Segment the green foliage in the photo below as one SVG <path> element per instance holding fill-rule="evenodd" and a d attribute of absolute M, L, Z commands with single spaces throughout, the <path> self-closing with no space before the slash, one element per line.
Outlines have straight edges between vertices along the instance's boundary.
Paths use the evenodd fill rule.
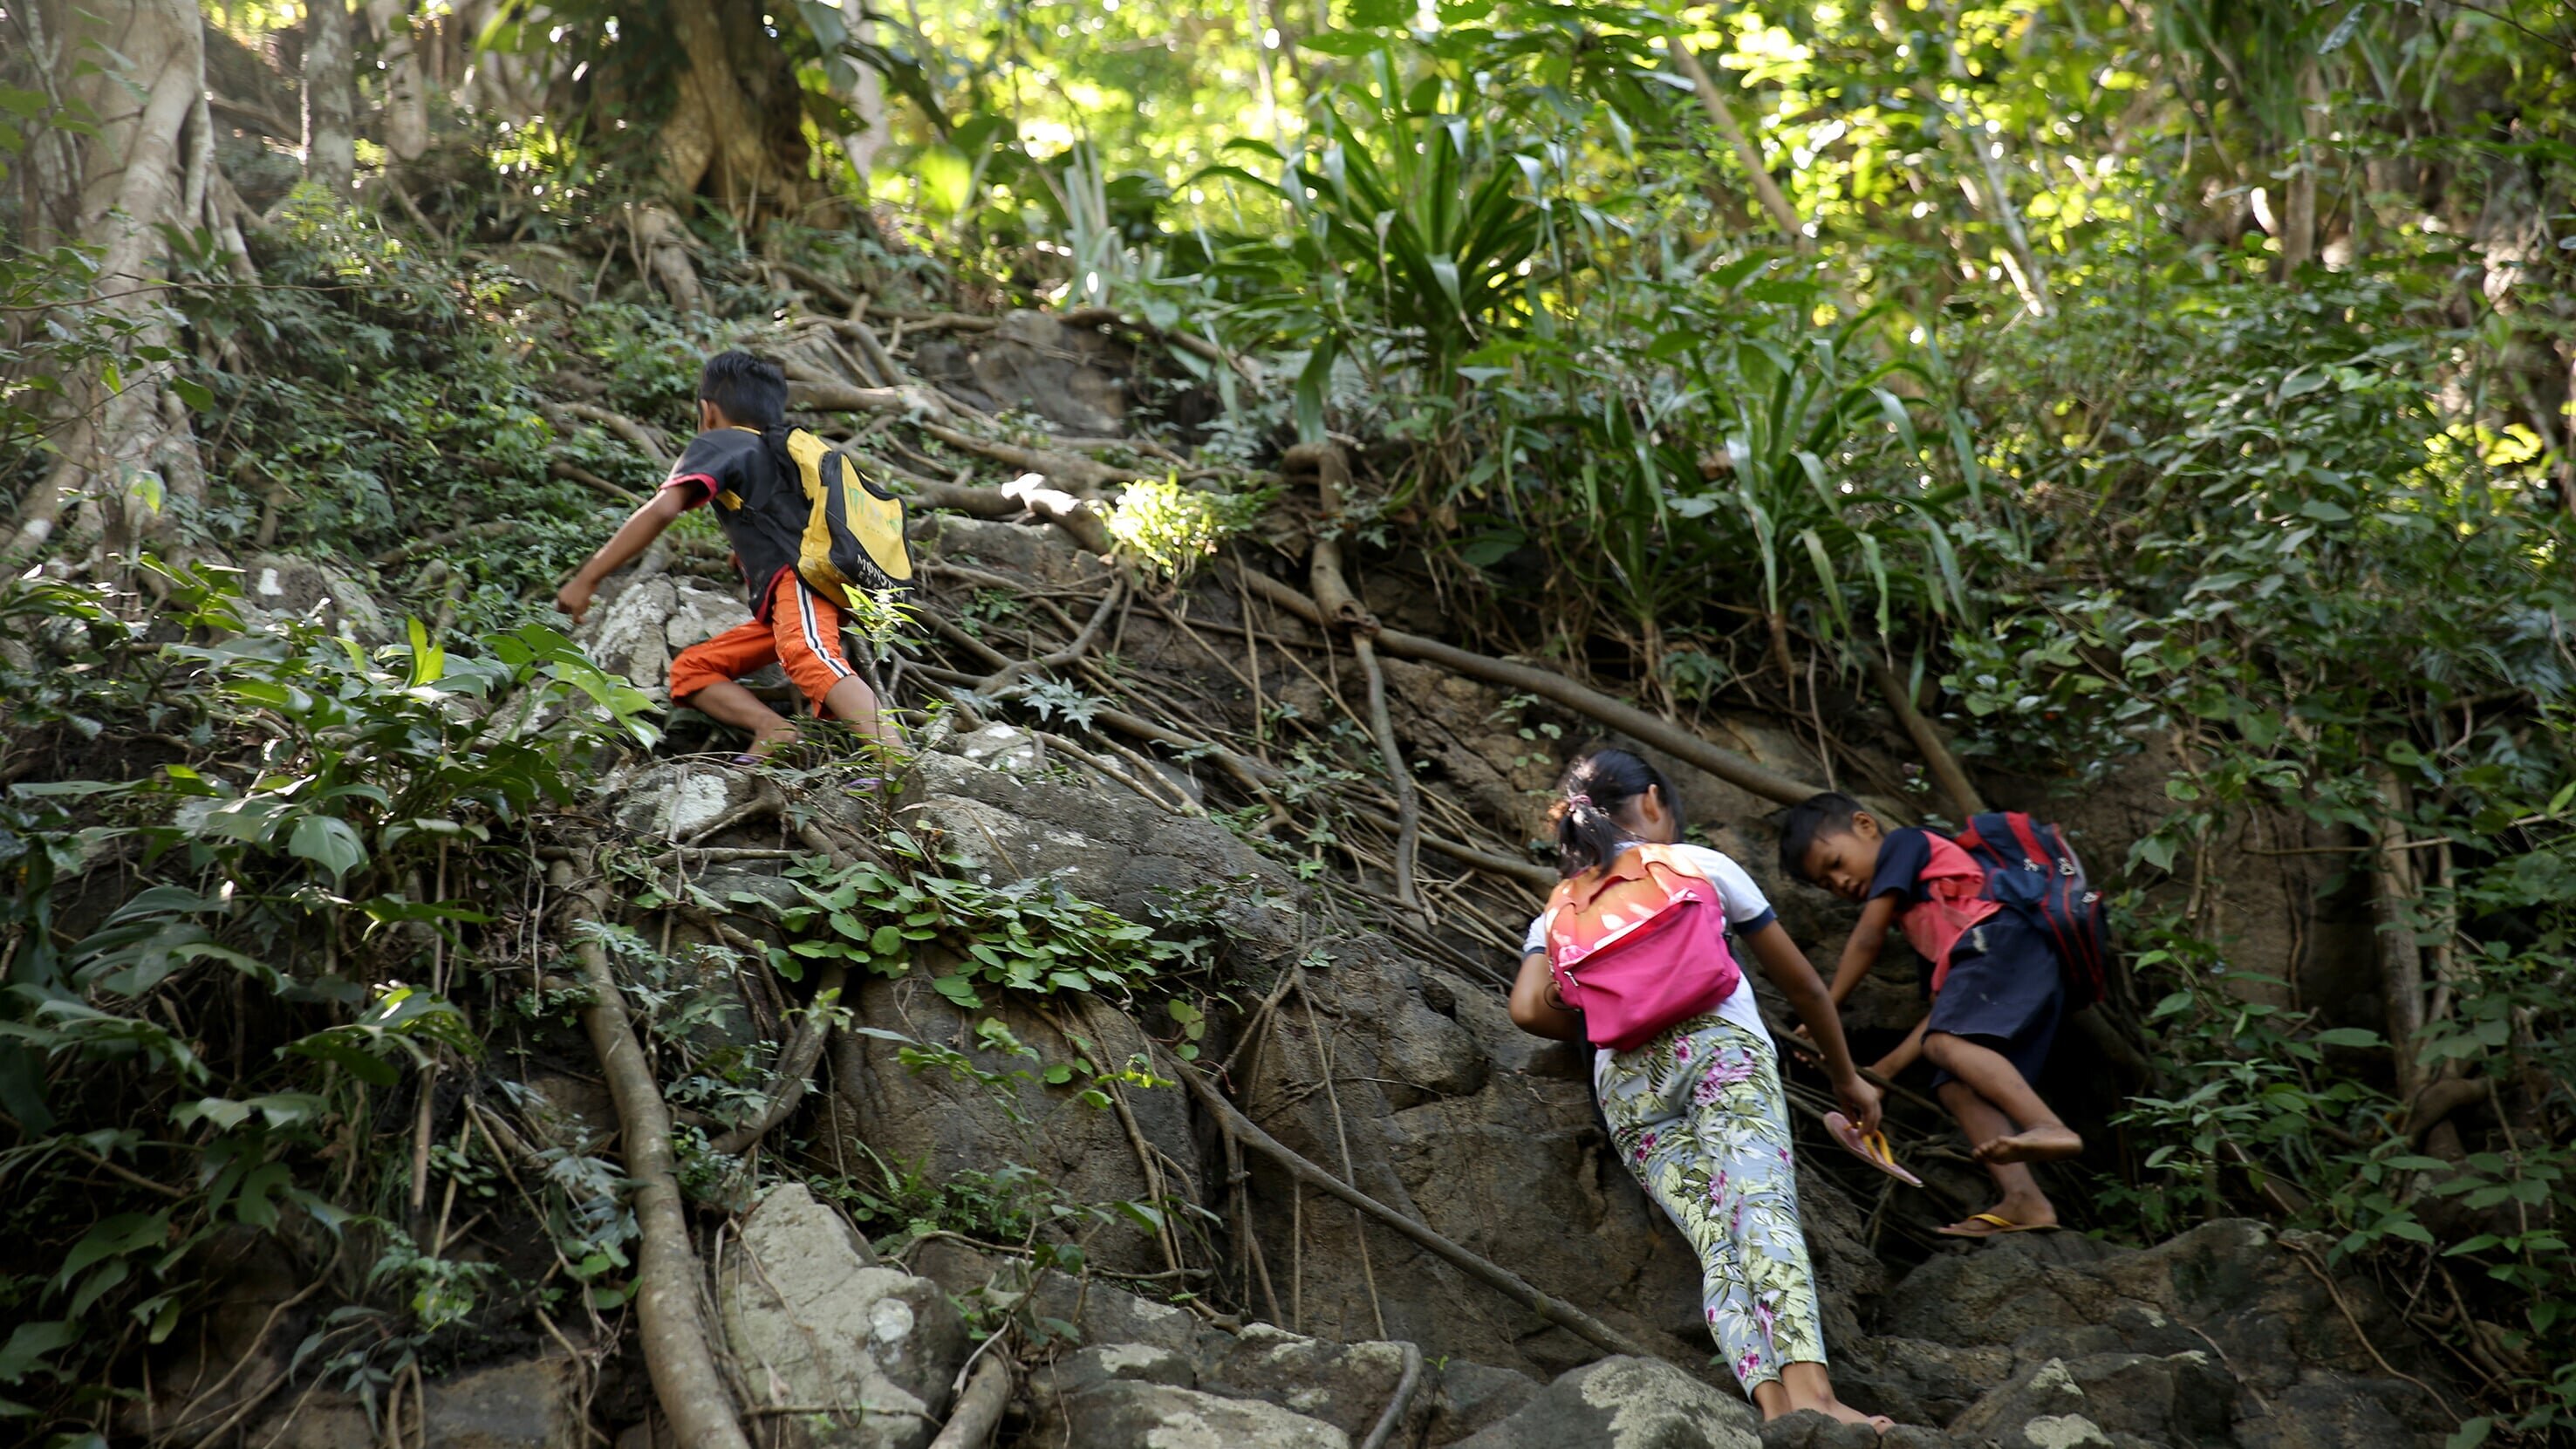
<path fill-rule="evenodd" d="M 779 923 L 802 938 L 771 952 L 773 966 L 790 979 L 801 979 L 805 961 L 839 959 L 886 977 L 909 975 L 920 961 L 933 961 L 928 979 L 941 995 L 970 1010 L 984 1005 L 978 986 L 1032 992 L 1124 990 L 1150 983 L 1181 954 L 1180 948 L 1155 938 L 1153 931 L 1076 895 L 1053 877 L 992 884 L 989 872 L 966 860 L 936 858 L 904 831 L 887 833 L 883 845 L 891 856 L 916 868 L 902 873 L 868 862 L 837 871 L 815 860 L 800 861 L 791 875 L 805 903 L 779 912 Z"/>
<path fill-rule="evenodd" d="M 120 1347 L 164 1340 L 203 1297 L 207 1247 L 246 1230 L 313 1239 L 365 1236 L 386 1245 L 369 1278 L 405 1303 L 414 1339 L 464 1318 L 492 1270 L 442 1258 L 353 1206 L 380 1168 L 363 1149 L 373 1092 L 420 1080 L 433 1055 L 470 1063 L 482 1042 L 438 981 L 488 912 L 422 889 L 445 876 L 451 846 L 503 840 L 573 794 L 576 753 L 611 738 L 650 741 L 641 697 L 552 632 L 532 624 L 451 653 L 414 621 L 408 643 L 375 650 L 298 620 L 246 625 L 228 574 L 166 572 L 174 616 L 190 628 L 238 631 L 216 643 L 150 643 L 92 592 L 29 578 L 0 586 L 1 645 L 53 654 L 63 686 L 10 701 L 15 718 L 132 748 L 138 717 L 190 753 L 127 780 L 19 780 L 0 804 L 0 961 L 0 1098 L 18 1138 L 0 1157 L 13 1262 L 47 1261 L 47 1277 L 0 1280 L 27 1322 L 58 1325 L 12 1336 L 10 1383 L 92 1384 Z M 346 1367 L 358 1374 L 382 1371 L 368 1348 Z"/>

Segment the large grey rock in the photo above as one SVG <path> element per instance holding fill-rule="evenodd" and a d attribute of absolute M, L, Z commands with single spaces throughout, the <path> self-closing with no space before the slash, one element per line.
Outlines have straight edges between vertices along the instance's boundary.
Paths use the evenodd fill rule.
<path fill-rule="evenodd" d="M 1949 1426 L 1952 1435 L 1972 1442 L 1990 1441 L 2006 1449 L 2073 1449 L 2079 1445 L 2110 1445 L 2116 1435 L 2128 1435 L 2159 1444 L 2196 1445 L 2225 1442 L 2235 1395 L 2235 1382 L 2211 1368 L 2206 1353 L 2166 1357 L 2113 1353 L 2068 1360 L 2052 1358 L 1987 1394 Z"/>
<path fill-rule="evenodd" d="M 1521 1373 L 1463 1361 L 1452 1361 L 1437 1370 L 1437 1390 L 1426 1395 L 1433 1403 L 1432 1417 L 1426 1431 L 1425 1444 L 1436 1447 L 1453 1443 L 1516 1412 L 1541 1391 L 1542 1385 Z"/>
<path fill-rule="evenodd" d="M 617 824 L 625 830 L 651 838 L 676 842 L 689 840 L 732 811 L 750 802 L 758 791 L 757 777 L 745 770 L 701 760 L 659 761 L 610 781 L 610 807 Z"/>
<path fill-rule="evenodd" d="M 963 1326 L 945 1294 L 931 1281 L 874 1264 L 865 1243 L 838 1214 L 813 1199 L 800 1183 L 775 1188 L 750 1215 L 720 1266 L 716 1295 L 727 1345 L 756 1399 L 767 1405 L 823 1406 L 817 1410 L 773 1417 L 787 1449 L 919 1449 L 930 1441 L 950 1403 L 950 1383 L 967 1353 Z"/>
<path fill-rule="evenodd" d="M 1207 1339 L 1224 1337 L 1214 1330 L 1203 1330 L 1195 1317 L 1177 1307 L 1152 1301 L 1096 1279 L 1078 1280 L 1052 1274 L 1032 1295 L 1032 1307 L 1039 1317 L 1073 1325 L 1083 1344 L 1151 1345 L 1195 1361 Z"/>
<path fill-rule="evenodd" d="M 1063 1400 L 1063 1449 L 1349 1449 L 1352 1440 L 1337 1427 L 1258 1400 L 1231 1399 L 1163 1384 L 1117 1380 Z"/>
<path fill-rule="evenodd" d="M 329 564 L 292 554 L 264 553 L 253 556 L 243 567 L 243 599 L 246 615 L 284 620 L 311 619 L 330 632 L 372 643 L 392 639 L 392 626 L 372 595 L 349 574 Z"/>
<path fill-rule="evenodd" d="M 1036 412 L 1064 430 L 1081 434 L 1112 434 L 1120 432 L 1127 407 L 1125 371 L 1133 356 L 1127 347 L 1094 331 L 1071 328 L 1047 314 L 1023 310 L 1005 314 L 990 331 L 924 340 L 916 350 L 916 365 L 924 376 L 989 412 L 1007 408 Z"/>
<path fill-rule="evenodd" d="M 1052 876 L 1076 893 L 1140 922 L 1172 904 L 1172 893 L 1197 889 L 1238 952 L 1258 959 L 1284 952 L 1297 938 L 1294 879 L 1213 821 L 1175 816 L 1130 791 L 1089 776 L 1067 779 L 1046 770 L 1035 742 L 1022 732 L 990 729 L 951 740 L 941 751 L 920 756 L 899 812 L 908 825 L 935 832 L 939 846 L 1000 881 Z"/>
<path fill-rule="evenodd" d="M 1702 1382 L 1663 1362 L 1622 1356 L 1603 1359 L 1560 1376 L 1528 1404 L 1504 1420 L 1458 1442 L 1457 1449 L 1657 1449 L 1760 1449 L 1759 1418 L 1742 1398 Z"/>
<path fill-rule="evenodd" d="M 1355 1441 L 1364 1437 L 1385 1411 L 1402 1379 L 1405 1347 L 1393 1342 L 1334 1343 L 1293 1334 L 1268 1324 L 1253 1324 L 1207 1360 L 1200 1386 L 1229 1396 L 1260 1399 L 1334 1425 Z M 1417 1391 L 1400 1432 L 1400 1443 L 1430 1414 L 1429 1397 Z"/>
<path fill-rule="evenodd" d="M 2107 1442 L 2222 1443 L 2300 1449 L 2328 1444 L 2433 1445 L 2451 1425 L 2451 1416 L 2419 1389 L 2389 1379 L 2345 1315 L 2348 1308 L 2384 1354 L 2419 1356 L 2424 1348 L 2368 1282 L 2348 1279 L 2332 1290 L 2262 1224 L 2222 1220 L 2142 1250 L 2122 1251 L 2070 1234 L 2006 1238 L 1928 1261 L 1887 1294 L 1881 1313 L 1883 1336 L 1860 1346 L 1859 1362 L 1837 1376 L 1855 1403 L 1883 1412 L 1941 1417 L 1969 1386 L 1982 1396 L 1955 1420 L 1958 1437 L 2011 1439 L 2020 1424 L 2067 1419 L 2022 1438 L 2035 1445 L 2051 1434 L 2077 1434 L 2080 1418 Z M 2284 1405 L 2333 1405 L 2321 1418 Z"/>
<path fill-rule="evenodd" d="M 626 581 L 613 592 L 604 588 L 590 616 L 574 635 L 596 662 L 658 698 L 666 696 L 671 659 L 680 651 L 751 620 L 751 611 L 734 592 L 685 576 L 662 574 Z"/>
<path fill-rule="evenodd" d="M 1884 1449 L 1879 1431 L 1865 1423 L 1849 1423 L 1837 1420 L 1817 1411 L 1809 1410 L 1788 1414 L 1762 1424 L 1759 1431 L 1763 1449 Z"/>
<path fill-rule="evenodd" d="M 961 1010 L 917 975 L 896 981 L 872 977 L 854 984 L 844 1001 L 871 1028 L 957 1050 L 1005 1083 L 998 1089 L 936 1068 L 915 1071 L 903 1065 L 904 1042 L 836 1032 L 831 1130 L 839 1131 L 899 1170 L 921 1172 L 932 1182 L 1013 1163 L 1034 1170 L 1036 1184 L 1077 1205 L 1151 1200 L 1156 1192 L 1116 1111 L 1083 1101 L 1087 1079 L 1051 1087 L 1040 1077 L 1040 1066 L 1083 1058 L 1112 1068 L 1147 1050 L 1147 1041 L 1130 1018 L 1111 1009 L 1083 1011 L 1072 1001 L 1046 1006 L 988 991 L 982 1009 Z M 1166 1176 L 1163 1187 L 1190 1194 L 1205 1180 L 1181 1088 L 1126 1086 L 1120 1089 L 1147 1145 L 1186 1171 Z M 1085 1244 L 1094 1261 L 1110 1269 L 1149 1272 L 1164 1266 L 1150 1234 L 1123 1221 L 1092 1231 Z M 978 1026 L 996 1021 L 1043 1058 L 1043 1063 L 988 1045 Z"/>
<path fill-rule="evenodd" d="M 589 1442 L 581 1400 L 581 1377 L 566 1358 L 550 1357 L 493 1365 L 426 1385 L 426 1440 L 442 1449 L 580 1449 Z M 341 1449 L 378 1442 L 379 1436 L 364 1407 L 347 1395 L 334 1392 L 291 1397 L 252 1429 L 245 1441 L 278 1449 Z"/>
<path fill-rule="evenodd" d="M 1150 1383 L 1188 1389 L 1197 1385 L 1196 1368 L 1188 1357 L 1164 1347 L 1148 1344 L 1104 1344 L 1079 1349 L 1031 1371 L 1031 1392 L 1042 1404 L 1084 1394 L 1114 1381 Z"/>

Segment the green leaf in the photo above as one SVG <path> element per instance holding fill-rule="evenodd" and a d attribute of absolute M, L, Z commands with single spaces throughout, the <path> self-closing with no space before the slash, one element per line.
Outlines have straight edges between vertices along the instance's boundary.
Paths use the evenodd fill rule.
<path fill-rule="evenodd" d="M 81 1326 L 64 1321 L 36 1321 L 19 1323 L 5 1344 L 0 1346 L 0 1383 L 18 1383 L 38 1367 L 43 1356 L 78 1340 L 82 1335 Z"/>
<path fill-rule="evenodd" d="M 2311 1039 L 2319 1045 L 2350 1048 L 2374 1048 L 2385 1044 L 2379 1034 L 2364 1028 L 2338 1027 L 2319 1032 Z"/>
<path fill-rule="evenodd" d="M 367 853 L 355 830 L 343 821 L 326 816 L 308 815 L 297 821 L 291 834 L 288 847 L 291 854 L 314 863 L 330 873 L 335 887 L 353 870 L 366 862 Z"/>
<path fill-rule="evenodd" d="M 2487 1441 L 2494 1425 L 2494 1419 L 2482 1416 L 2464 1421 L 2455 1432 L 2446 1438 L 2444 1449 L 2477 1449 Z"/>

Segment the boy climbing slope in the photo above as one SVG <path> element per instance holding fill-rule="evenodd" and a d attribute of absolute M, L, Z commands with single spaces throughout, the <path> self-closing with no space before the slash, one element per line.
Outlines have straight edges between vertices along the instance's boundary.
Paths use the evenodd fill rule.
<path fill-rule="evenodd" d="M 1838 1009 L 1873 967 L 1891 924 L 1900 925 L 1930 973 L 1931 1011 L 1902 1044 L 1876 1066 L 1881 1076 L 1894 1076 L 1922 1056 L 1934 1064 L 1936 1093 L 1962 1127 L 2002 1193 L 1994 1208 L 1939 1230 L 1950 1237 L 1978 1237 L 2056 1227 L 2057 1213 L 2026 1164 L 2075 1156 L 2084 1145 L 2033 1089 L 2066 1009 L 2061 965 L 2049 938 L 2019 911 L 2005 909 L 1989 896 L 1986 871 L 1958 842 L 1918 827 L 1888 829 L 1848 795 L 1817 794 L 1789 811 L 1779 839 L 1783 872 L 1865 905 L 1828 988 Z"/>
<path fill-rule="evenodd" d="M 840 609 L 799 576 L 800 540 L 811 512 L 794 463 L 784 454 L 786 383 L 780 367 L 740 350 L 712 355 L 704 365 L 698 392 L 699 431 L 654 497 L 636 511 L 558 593 L 558 606 L 578 624 L 586 615 L 600 580 L 640 555 L 680 514 L 712 501 L 744 582 L 754 619 L 682 652 L 671 662 L 670 698 L 753 735 L 746 762 L 796 738 L 796 728 L 737 681 L 775 660 L 818 712 L 846 722 L 881 747 L 898 743 L 879 716 L 877 697 L 842 655 Z"/>

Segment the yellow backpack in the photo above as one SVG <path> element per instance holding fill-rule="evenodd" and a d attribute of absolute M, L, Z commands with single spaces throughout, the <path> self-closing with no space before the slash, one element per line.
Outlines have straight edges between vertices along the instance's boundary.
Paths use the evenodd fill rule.
<path fill-rule="evenodd" d="M 845 610 L 852 591 L 910 590 L 915 570 L 905 532 L 906 510 L 902 499 L 878 486 L 847 454 L 832 448 L 809 430 L 795 429 L 787 436 L 787 452 L 796 467 L 810 511 L 800 540 L 796 569 L 806 584 Z"/>

